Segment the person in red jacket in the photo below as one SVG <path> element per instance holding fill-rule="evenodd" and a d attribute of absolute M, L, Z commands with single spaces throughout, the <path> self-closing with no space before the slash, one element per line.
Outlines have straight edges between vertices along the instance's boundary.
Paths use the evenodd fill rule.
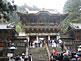
<path fill-rule="evenodd" d="M 53 52 L 51 53 L 56 55 L 57 49 L 53 49 L 52 51 Z"/>

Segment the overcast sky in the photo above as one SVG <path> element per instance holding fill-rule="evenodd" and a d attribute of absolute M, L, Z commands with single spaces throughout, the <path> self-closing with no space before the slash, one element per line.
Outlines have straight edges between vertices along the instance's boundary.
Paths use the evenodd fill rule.
<path fill-rule="evenodd" d="M 34 6 L 37 6 L 39 8 L 45 8 L 56 9 L 60 12 L 62 12 L 64 5 L 67 0 L 14 0 L 16 5 L 19 5 L 20 6 L 24 4 L 25 3 L 30 6 L 36 5 Z"/>

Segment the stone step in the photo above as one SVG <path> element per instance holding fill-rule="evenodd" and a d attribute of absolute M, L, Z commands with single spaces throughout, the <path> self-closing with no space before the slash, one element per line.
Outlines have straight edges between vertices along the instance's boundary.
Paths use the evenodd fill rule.
<path fill-rule="evenodd" d="M 46 49 L 45 48 L 41 48 L 37 47 L 38 48 L 30 48 L 29 51 L 29 55 L 31 52 L 33 59 L 33 61 L 50 61 L 48 59 L 48 55 Z"/>

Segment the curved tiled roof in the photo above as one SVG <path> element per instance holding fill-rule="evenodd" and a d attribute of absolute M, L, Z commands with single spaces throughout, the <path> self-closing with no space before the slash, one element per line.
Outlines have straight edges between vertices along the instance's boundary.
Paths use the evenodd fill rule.
<path fill-rule="evenodd" d="M 81 29 L 81 23 L 70 23 L 70 27 L 74 29 Z"/>

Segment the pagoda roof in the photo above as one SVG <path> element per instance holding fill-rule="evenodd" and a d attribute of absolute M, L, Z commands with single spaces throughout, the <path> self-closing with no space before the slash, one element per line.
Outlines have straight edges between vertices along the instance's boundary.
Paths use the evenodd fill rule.
<path fill-rule="evenodd" d="M 0 24 L 0 33 L 5 33 L 3 32 L 8 33 L 12 32 L 18 34 L 15 29 L 15 25 L 14 25 L 10 23 L 8 24 Z"/>
<path fill-rule="evenodd" d="M 57 13 L 53 14 L 55 13 L 51 13 L 48 11 L 40 11 L 37 13 L 31 13 L 33 14 L 29 13 L 24 13 L 26 14 L 18 12 L 19 18 L 20 16 L 20 21 L 22 21 L 22 24 L 26 24 L 26 25 L 30 23 L 30 25 L 33 23 L 37 24 L 36 23 L 39 25 L 40 23 L 44 23 L 48 24 L 46 23 L 52 24 L 50 23 L 58 24 L 56 23 L 60 24 L 62 20 L 63 21 L 68 15 L 69 14 L 61 14 L 59 13 L 55 14 Z"/>
<path fill-rule="evenodd" d="M 66 13 L 60 14 L 62 13 L 52 13 L 49 11 L 39 11 L 36 13 L 26 13 L 16 12 L 20 15 L 18 16 L 23 15 L 28 15 L 26 16 L 30 15 L 34 15 L 45 14 L 52 15 L 57 16 L 55 15 L 61 16 L 59 15 L 64 16 L 66 15 L 67 17 L 68 13 L 64 14 Z"/>
<path fill-rule="evenodd" d="M 81 23 L 70 23 L 68 29 L 64 34 L 67 34 L 73 31 L 81 31 Z"/>
<path fill-rule="evenodd" d="M 14 25 L 4 24 L 0 24 L 0 29 L 14 29 Z"/>
<path fill-rule="evenodd" d="M 70 23 L 70 25 L 69 26 L 73 29 L 81 29 L 81 23 Z"/>

